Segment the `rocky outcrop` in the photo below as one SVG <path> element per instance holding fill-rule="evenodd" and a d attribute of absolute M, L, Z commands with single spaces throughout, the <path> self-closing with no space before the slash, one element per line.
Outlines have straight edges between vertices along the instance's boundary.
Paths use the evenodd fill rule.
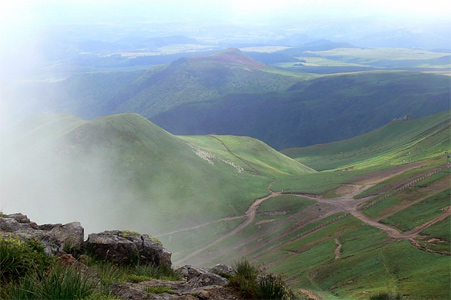
<path fill-rule="evenodd" d="M 91 259 L 86 254 L 76 255 L 77 259 L 68 252 L 79 253 L 86 252 L 116 263 L 131 263 L 150 264 L 155 266 L 166 265 L 171 265 L 171 253 L 163 247 L 159 241 L 146 234 L 129 231 L 108 231 L 90 234 L 86 242 L 84 239 L 84 228 L 77 222 L 66 224 L 51 224 L 39 225 L 29 220 L 27 216 L 22 214 L 14 214 L 6 215 L 2 214 L 0 218 L 0 239 L 3 235 L 8 238 L 15 237 L 23 240 L 31 238 L 40 240 L 45 247 L 46 254 L 58 256 L 57 261 L 62 265 L 73 266 L 97 280 L 96 272 L 82 263 Z M 221 300 L 237 300 L 241 299 L 232 288 L 227 287 L 228 277 L 233 275 L 233 269 L 225 265 L 217 265 L 212 268 L 202 268 L 186 265 L 176 270 L 184 280 L 178 281 L 152 280 L 136 283 L 126 282 L 109 285 L 110 294 L 119 299 L 150 299 Z"/>
<path fill-rule="evenodd" d="M 106 231 L 99 233 L 90 234 L 85 244 L 85 247 L 96 256 L 117 263 L 132 263 L 151 264 L 157 266 L 164 264 L 171 265 L 171 253 L 164 248 L 159 241 L 146 234 L 142 234 L 130 231 L 119 231 Z"/>
<path fill-rule="evenodd" d="M 64 254 L 67 249 L 78 251 L 82 249 L 84 244 L 84 229 L 79 222 L 68 223 L 64 225 L 60 224 L 52 224 L 38 225 L 35 223 L 30 221 L 27 216 L 19 213 L 16 214 L 4 215 L 0 218 L 0 236 L 13 236 L 22 239 L 26 239 L 33 238 L 41 241 L 45 248 L 45 252 L 49 255 L 59 255 Z"/>
<path fill-rule="evenodd" d="M 164 264 L 171 265 L 171 253 L 163 247 L 159 241 L 146 234 L 143 235 L 136 232 L 126 231 L 107 231 L 100 233 L 90 234 L 86 243 L 84 240 L 84 229 L 79 222 L 68 223 L 64 225 L 60 224 L 50 224 L 38 225 L 32 221 L 25 215 L 18 213 L 16 214 L 4 215 L 0 217 L 0 236 L 13 236 L 23 240 L 31 238 L 41 241 L 45 248 L 45 252 L 49 255 L 60 256 L 70 252 L 80 252 L 87 249 L 97 256 L 116 263 L 135 263 L 150 264 L 157 266 Z"/>

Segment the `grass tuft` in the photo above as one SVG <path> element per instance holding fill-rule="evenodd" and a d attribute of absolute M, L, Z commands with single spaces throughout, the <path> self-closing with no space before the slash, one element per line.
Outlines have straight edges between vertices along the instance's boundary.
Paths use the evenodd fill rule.
<path fill-rule="evenodd" d="M 250 263 L 246 258 L 236 262 L 234 266 L 235 274 L 229 280 L 228 286 L 229 286 L 237 290 L 240 295 L 246 299 L 285 299 L 290 300 L 295 298 L 294 294 L 278 275 L 271 274 L 267 274 L 262 271 L 256 266 Z"/>
<path fill-rule="evenodd" d="M 370 296 L 369 300 L 401 300 L 404 298 L 398 293 L 399 294 L 395 294 L 387 292 L 383 292 Z"/>

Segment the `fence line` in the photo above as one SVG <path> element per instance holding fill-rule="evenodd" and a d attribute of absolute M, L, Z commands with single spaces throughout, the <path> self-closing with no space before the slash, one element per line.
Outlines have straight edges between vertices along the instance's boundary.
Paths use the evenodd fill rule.
<path fill-rule="evenodd" d="M 386 199 L 394 195 L 399 192 L 400 192 L 414 185 L 419 182 L 424 180 L 448 168 L 450 168 L 450 164 L 440 168 L 421 176 L 398 188 L 381 197 L 362 207 L 362 210 L 365 210 Z"/>

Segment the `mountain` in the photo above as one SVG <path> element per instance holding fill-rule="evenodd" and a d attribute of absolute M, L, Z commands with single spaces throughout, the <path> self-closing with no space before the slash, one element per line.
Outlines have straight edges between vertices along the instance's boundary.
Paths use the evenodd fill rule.
<path fill-rule="evenodd" d="M 404 115 L 411 114 L 415 117 L 419 117 L 450 109 L 449 76 L 407 72 L 385 72 L 381 71 L 341 75 L 327 76 L 297 83 L 286 91 L 261 94 L 237 94 L 229 95 L 213 100 L 184 104 L 152 117 L 152 121 L 174 134 L 226 134 L 251 136 L 261 140 L 277 149 L 331 142 L 349 138 L 368 132 Z"/>
<path fill-rule="evenodd" d="M 18 209 L 35 207 L 44 213 L 37 218 L 48 217 L 54 219 L 56 210 L 60 219 L 77 216 L 86 223 L 89 231 L 100 228 L 117 228 L 125 222 L 135 229 L 162 233 L 176 229 L 238 215 L 244 212 L 253 199 L 265 195 L 268 184 L 276 177 L 290 176 L 314 171 L 272 149 L 260 141 L 248 138 L 220 137 L 199 137 L 203 142 L 199 146 L 195 137 L 190 138 L 188 142 L 165 131 L 141 116 L 134 114 L 125 114 L 103 117 L 88 122 L 70 115 L 58 115 L 44 114 L 28 119 L 12 129 L 8 135 L 2 136 L 1 175 L 2 210 L 11 207 Z M 238 148 L 232 146 L 239 143 L 245 143 Z M 250 153 L 259 154 L 250 159 Z"/>
<path fill-rule="evenodd" d="M 108 102 L 105 110 L 111 113 L 135 111 L 149 118 L 181 104 L 210 100 L 229 94 L 240 93 L 262 93 L 286 88 L 295 82 L 295 78 L 266 71 L 266 66 L 244 55 L 238 49 L 229 49 L 204 57 L 197 57 L 183 58 L 175 61 L 165 68 L 157 72 L 150 72 L 139 79 Z"/>

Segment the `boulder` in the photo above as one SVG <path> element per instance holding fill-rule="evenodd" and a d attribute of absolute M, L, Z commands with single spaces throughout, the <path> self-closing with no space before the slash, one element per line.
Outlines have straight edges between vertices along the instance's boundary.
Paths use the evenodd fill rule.
<path fill-rule="evenodd" d="M 192 286 L 196 288 L 198 287 L 213 286 L 224 286 L 227 284 L 228 280 L 216 274 L 208 272 L 205 273 L 200 275 L 188 281 L 188 283 Z"/>
<path fill-rule="evenodd" d="M 235 272 L 233 268 L 227 265 L 222 264 L 218 264 L 213 267 L 208 269 L 209 271 L 209 272 L 217 274 L 223 277 L 231 276 L 235 275 Z"/>
<path fill-rule="evenodd" d="M 176 269 L 176 272 L 180 274 L 186 281 L 188 281 L 201 275 L 205 273 L 207 271 L 206 270 L 189 265 L 186 265 Z"/>
<path fill-rule="evenodd" d="M 223 286 L 227 284 L 228 280 L 225 278 L 206 269 L 197 268 L 193 266 L 189 265 L 184 265 L 186 266 L 181 267 L 176 270 L 190 285 L 196 288 L 200 287 L 211 286 Z"/>
<path fill-rule="evenodd" d="M 13 236 L 23 240 L 33 238 L 41 241 L 45 248 L 44 251 L 49 255 L 59 255 L 64 254 L 68 249 L 78 251 L 82 249 L 84 241 L 84 229 L 79 222 L 75 222 L 63 225 L 61 224 L 48 224 L 39 226 L 29 220 L 25 214 L 15 213 L 17 214 L 3 215 L 0 219 L 0 236 Z"/>
<path fill-rule="evenodd" d="M 85 243 L 85 247 L 95 255 L 98 257 L 106 259 L 115 263 L 123 263 L 127 264 L 134 263 L 150 264 L 155 266 L 166 265 L 171 265 L 171 253 L 163 247 L 159 241 L 146 234 L 141 234 L 136 232 L 115 230 L 113 231 L 105 231 L 101 233 L 94 233 L 89 235 L 88 239 Z"/>

